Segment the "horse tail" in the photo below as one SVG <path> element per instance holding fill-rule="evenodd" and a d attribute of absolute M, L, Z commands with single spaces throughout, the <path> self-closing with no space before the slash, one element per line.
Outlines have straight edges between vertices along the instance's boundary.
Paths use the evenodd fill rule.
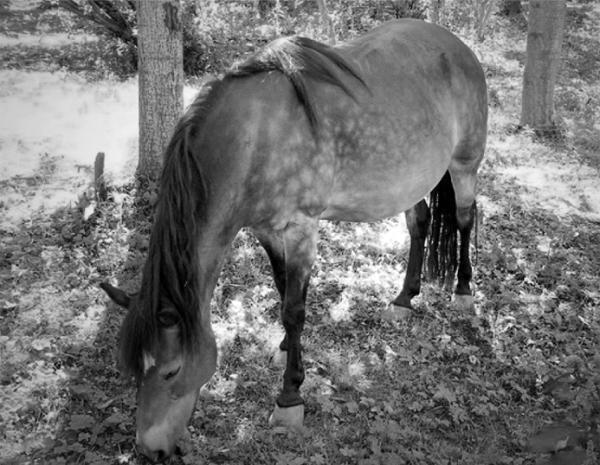
<path fill-rule="evenodd" d="M 431 226 L 427 246 L 426 268 L 425 270 L 427 278 L 432 281 L 437 281 L 441 287 L 451 288 L 456 274 L 457 266 L 457 240 L 458 228 L 456 216 L 456 206 L 454 190 L 449 172 L 447 171 L 430 195 Z"/>

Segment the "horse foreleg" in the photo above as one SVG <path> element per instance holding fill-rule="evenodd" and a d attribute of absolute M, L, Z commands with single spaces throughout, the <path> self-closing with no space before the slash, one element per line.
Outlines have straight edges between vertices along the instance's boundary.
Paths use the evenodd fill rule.
<path fill-rule="evenodd" d="M 421 283 L 421 276 L 424 252 L 424 246 L 430 219 L 430 215 L 429 208 L 423 199 L 414 206 L 405 212 L 407 226 L 409 231 L 410 239 L 410 247 L 408 263 L 403 287 L 400 293 L 392 303 L 397 306 L 404 307 L 412 309 L 411 299 L 420 293 Z"/>
<path fill-rule="evenodd" d="M 282 319 L 283 317 L 283 304 L 285 296 L 286 279 L 285 256 L 284 240 L 282 234 L 274 232 L 269 232 L 262 230 L 254 229 L 253 232 L 259 242 L 266 252 L 271 264 L 275 284 L 280 296 L 282 304 Z M 287 334 L 278 346 L 281 351 L 287 351 Z"/>
<path fill-rule="evenodd" d="M 424 200 L 422 200 L 405 212 L 406 221 L 410 237 L 410 248 L 408 262 L 404 281 L 402 289 L 398 296 L 392 302 L 392 308 L 388 310 L 390 319 L 399 314 L 406 313 L 412 309 L 411 299 L 420 293 L 421 285 L 421 277 L 424 253 L 424 246 L 430 222 L 430 213 L 429 208 Z"/>
<path fill-rule="evenodd" d="M 304 403 L 299 391 L 300 387 L 304 380 L 304 370 L 302 358 L 301 334 L 303 330 L 305 315 L 305 303 L 312 264 L 316 256 L 317 235 L 318 229 L 317 220 L 308 219 L 300 224 L 294 224 L 287 227 L 283 233 L 285 264 L 285 293 L 282 310 L 282 318 L 287 340 L 287 356 L 283 382 L 283 388 L 276 401 L 276 407 L 270 419 L 271 425 L 280 425 L 295 429 L 301 428 L 304 414 Z"/>

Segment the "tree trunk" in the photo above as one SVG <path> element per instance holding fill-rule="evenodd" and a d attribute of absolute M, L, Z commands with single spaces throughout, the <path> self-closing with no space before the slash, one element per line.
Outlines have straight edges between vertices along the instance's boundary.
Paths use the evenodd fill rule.
<path fill-rule="evenodd" d="M 139 148 L 138 179 L 146 181 L 156 180 L 159 176 L 162 163 L 162 156 L 177 121 L 181 115 L 183 107 L 183 56 L 181 10 L 179 0 L 138 1 L 137 17 L 138 23 L 139 113 Z"/>
<path fill-rule="evenodd" d="M 437 24 L 441 24 L 442 15 L 442 11 L 444 7 L 445 0 L 430 0 L 430 22 Z"/>
<path fill-rule="evenodd" d="M 531 0 L 529 6 L 529 20 L 527 42 L 527 55 L 523 81 L 521 124 L 530 126 L 535 129 L 543 130 L 552 128 L 554 124 L 554 111 L 553 96 L 555 83 L 561 60 L 561 50 L 566 12 L 566 0 Z"/>
<path fill-rule="evenodd" d="M 514 16 L 522 13 L 522 7 L 521 0 L 503 0 L 500 10 L 500 13 L 506 16 Z"/>
<path fill-rule="evenodd" d="M 479 0 L 475 12 L 475 16 L 476 32 L 478 41 L 482 43 L 485 38 L 485 33 L 488 21 L 490 16 L 492 12 L 496 6 L 495 0 Z"/>
<path fill-rule="evenodd" d="M 66 10 L 80 17 L 90 21 L 102 27 L 116 37 L 120 38 L 124 43 L 135 45 L 136 39 L 132 29 L 136 25 L 125 16 L 123 12 L 128 13 L 135 10 L 135 5 L 123 0 L 115 0 L 111 2 L 96 0 L 88 0 L 84 2 L 72 0 L 58 0 L 57 6 Z"/>
<path fill-rule="evenodd" d="M 332 21 L 329 15 L 326 0 L 317 0 L 318 7 L 320 12 L 321 18 L 322 23 L 324 28 L 326 28 L 329 39 L 329 45 L 335 45 L 335 33 Z"/>

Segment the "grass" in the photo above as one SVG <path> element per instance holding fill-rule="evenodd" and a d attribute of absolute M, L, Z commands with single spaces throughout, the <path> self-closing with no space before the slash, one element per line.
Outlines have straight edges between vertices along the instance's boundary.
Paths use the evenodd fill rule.
<path fill-rule="evenodd" d="M 307 377 L 302 389 L 306 402 L 305 432 L 298 436 L 266 425 L 283 373 L 273 357 L 283 332 L 278 320 L 279 298 L 273 286 L 267 258 L 249 233 L 237 235 L 212 301 L 213 323 L 219 346 L 219 369 L 202 391 L 185 443 L 188 453 L 172 463 L 243 464 L 474 464 L 597 463 L 599 339 L 600 211 L 598 180 L 598 79 L 597 40 L 598 6 L 588 5 L 571 11 L 565 51 L 565 62 L 556 93 L 556 107 L 566 136 L 560 140 L 541 139 L 528 130 L 517 131 L 525 35 L 518 26 L 498 18 L 494 34 L 481 44 L 468 40 L 485 67 L 494 103 L 490 110 L 489 144 L 480 179 L 478 246 L 474 283 L 477 314 L 465 314 L 453 308 L 448 294 L 427 283 L 412 315 L 396 323 L 380 316 L 400 287 L 406 263 L 407 237 L 402 218 L 371 224 L 322 223 L 320 244 L 309 295 L 304 345 Z M 130 290 L 136 290 L 147 247 L 148 217 L 135 211 L 135 189 L 118 178 L 128 165 L 116 163 L 109 201 L 99 204 L 85 220 L 76 199 L 86 189 L 92 174 L 76 166 L 90 164 L 95 152 L 103 150 L 127 161 L 134 152 L 133 81 L 89 81 L 65 71 L 2 70 L 2 108 L 11 108 L 15 117 L 2 121 L 2 215 L 0 246 L 0 463 L 145 463 L 134 451 L 134 388 L 114 366 L 114 346 L 123 311 L 108 303 L 96 284 L 109 277 Z M 53 195 L 57 185 L 70 194 L 68 198 Z M 7 165 L 17 155 L 21 162 Z"/>

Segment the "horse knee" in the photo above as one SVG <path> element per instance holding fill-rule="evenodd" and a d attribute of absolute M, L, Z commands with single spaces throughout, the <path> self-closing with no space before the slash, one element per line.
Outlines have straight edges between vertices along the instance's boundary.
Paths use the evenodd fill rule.
<path fill-rule="evenodd" d="M 305 311 L 304 304 L 296 304 L 283 309 L 282 322 L 287 334 L 292 331 L 302 330 L 304 324 L 305 318 Z"/>
<path fill-rule="evenodd" d="M 459 230 L 470 230 L 473 225 L 476 212 L 476 204 L 474 201 L 470 206 L 464 207 L 458 206 L 456 215 L 457 223 Z"/>

